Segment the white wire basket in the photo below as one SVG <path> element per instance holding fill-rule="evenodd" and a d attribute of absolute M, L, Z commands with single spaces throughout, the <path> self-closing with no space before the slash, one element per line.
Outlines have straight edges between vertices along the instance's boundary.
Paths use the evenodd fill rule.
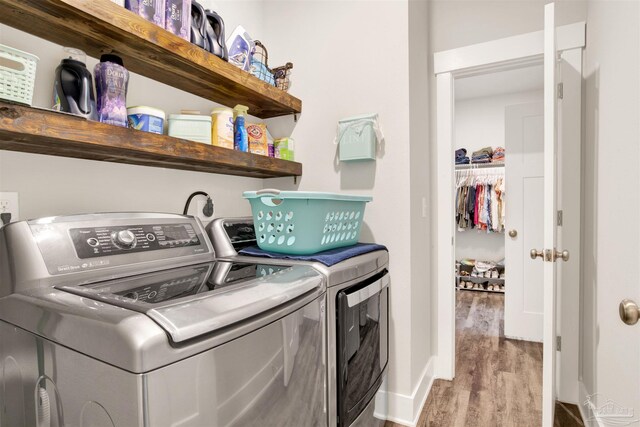
<path fill-rule="evenodd" d="M 0 44 L 0 98 L 10 101 L 26 104 L 30 106 L 32 105 L 33 94 L 36 74 L 36 66 L 39 59 L 37 56 Z"/>

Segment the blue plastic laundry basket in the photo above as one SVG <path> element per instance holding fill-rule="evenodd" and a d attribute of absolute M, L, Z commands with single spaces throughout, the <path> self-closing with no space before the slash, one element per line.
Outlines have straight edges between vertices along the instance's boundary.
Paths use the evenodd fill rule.
<path fill-rule="evenodd" d="M 271 189 L 243 193 L 243 197 L 249 200 L 251 205 L 258 246 L 263 250 L 294 255 L 307 255 L 335 248 L 352 245 L 358 242 L 366 203 L 371 201 L 373 197 L 314 192 L 282 191 Z"/>

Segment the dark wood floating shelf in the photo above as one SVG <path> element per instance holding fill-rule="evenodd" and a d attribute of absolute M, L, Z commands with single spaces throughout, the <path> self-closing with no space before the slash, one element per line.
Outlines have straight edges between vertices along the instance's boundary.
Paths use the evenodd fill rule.
<path fill-rule="evenodd" d="M 300 100 L 266 83 L 173 34 L 147 21 L 133 13 L 108 0 L 0 0 L 0 22 L 58 44 L 83 49 L 88 55 L 99 58 L 102 53 L 114 53 L 122 57 L 128 70 L 221 104 L 232 107 L 237 104 L 243 104 L 249 107 L 249 114 L 262 118 L 282 116 L 301 112 L 302 104 Z"/>
<path fill-rule="evenodd" d="M 252 177 L 265 178 L 302 175 L 302 164 L 298 163 L 199 143 L 96 122 L 88 121 L 83 118 L 61 113 L 2 102 L 0 100 L 0 149 L 7 150 L 122 163 Z"/>

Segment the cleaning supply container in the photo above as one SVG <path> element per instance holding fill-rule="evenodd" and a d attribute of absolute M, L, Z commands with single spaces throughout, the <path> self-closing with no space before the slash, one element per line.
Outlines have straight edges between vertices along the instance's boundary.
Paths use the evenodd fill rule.
<path fill-rule="evenodd" d="M 234 129 L 233 110 L 230 108 L 223 107 L 213 108 L 211 112 L 212 122 L 212 144 L 223 148 L 234 149 Z"/>
<path fill-rule="evenodd" d="M 96 64 L 94 71 L 94 77 L 96 89 L 96 102 L 98 118 L 100 122 L 124 127 L 128 127 L 128 121 L 126 103 L 126 99 L 129 77 L 129 71 L 124 67 L 122 59 L 119 56 L 111 54 L 103 54 L 100 59 L 100 63 Z"/>
<path fill-rule="evenodd" d="M 372 197 L 319 192 L 281 191 L 273 189 L 262 190 L 243 193 L 243 197 L 249 200 L 251 205 L 257 241 L 258 245 L 262 250 L 294 255 L 306 255 L 341 247 L 353 245 L 358 242 L 366 203 L 372 201 Z"/>
<path fill-rule="evenodd" d="M 294 139 L 289 137 L 277 139 L 274 142 L 274 157 L 285 160 L 294 161 L 295 155 L 294 156 L 295 146 Z"/>
<path fill-rule="evenodd" d="M 184 114 L 170 114 L 168 122 L 168 135 L 173 137 L 180 138 L 207 144 L 211 144 L 211 140 L 212 136 L 211 131 L 211 116 Z"/>
<path fill-rule="evenodd" d="M 136 106 L 127 108 L 128 122 L 130 128 L 147 132 L 159 134 L 163 134 L 165 115 L 164 111 L 155 108 L 144 106 Z"/>
<path fill-rule="evenodd" d="M 246 127 L 246 115 L 248 111 L 248 107 L 239 104 L 234 107 L 233 111 L 234 115 L 234 149 L 244 152 L 249 152 L 248 137 Z"/>
<path fill-rule="evenodd" d="M 37 56 L 0 44 L 0 98 L 7 100 L 25 104 L 31 106 L 35 82 L 37 61 L 40 59 Z"/>

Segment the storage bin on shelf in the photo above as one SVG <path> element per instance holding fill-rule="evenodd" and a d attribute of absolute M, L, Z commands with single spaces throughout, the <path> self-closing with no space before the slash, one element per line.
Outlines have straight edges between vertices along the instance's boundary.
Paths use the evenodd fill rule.
<path fill-rule="evenodd" d="M 40 59 L 37 56 L 0 44 L 0 98 L 6 100 L 26 104 L 31 107 L 35 82 L 37 61 Z"/>
<path fill-rule="evenodd" d="M 268 67 L 268 52 L 266 47 L 258 40 L 254 40 L 255 45 L 253 54 L 251 58 L 250 72 L 261 80 L 273 86 L 276 86 L 276 84 L 273 71 Z"/>
<path fill-rule="evenodd" d="M 356 244 L 359 240 L 365 205 L 373 199 L 368 196 L 362 196 L 317 192 L 282 191 L 270 189 L 243 193 L 243 197 L 249 200 L 251 205 L 258 246 L 263 250 L 294 255 L 305 255 Z"/>
<path fill-rule="evenodd" d="M 284 66 L 277 67 L 272 70 L 274 75 L 276 86 L 279 89 L 288 92 L 291 85 L 291 69 L 293 68 L 293 64 L 291 62 L 287 62 Z"/>

